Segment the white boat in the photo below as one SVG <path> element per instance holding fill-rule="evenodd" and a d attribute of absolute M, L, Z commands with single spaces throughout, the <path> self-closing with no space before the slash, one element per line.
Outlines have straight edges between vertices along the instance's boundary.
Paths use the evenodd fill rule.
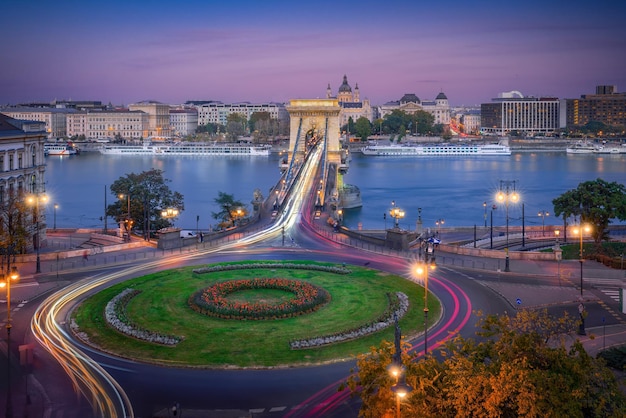
<path fill-rule="evenodd" d="M 622 154 L 626 154 L 626 146 L 622 145 L 623 146 L 604 146 L 598 147 L 592 151 L 595 153 L 598 154 L 609 154 L 613 155 Z"/>
<path fill-rule="evenodd" d="M 566 147 L 566 154 L 588 154 L 596 152 L 598 148 L 597 146 L 593 144 L 586 141 L 579 141 L 572 145 L 573 146 Z"/>
<path fill-rule="evenodd" d="M 66 144 L 44 144 L 44 155 L 60 155 L 67 156 L 77 154 L 77 149 L 71 142 Z"/>
<path fill-rule="evenodd" d="M 413 156 L 417 157 L 428 156 L 511 156 L 511 151 L 508 146 L 500 144 L 481 144 L 483 145 L 471 144 L 454 145 L 446 144 L 423 145 L 403 144 L 393 144 L 381 145 L 371 145 L 361 148 L 361 152 L 365 155 L 370 156 Z"/>
<path fill-rule="evenodd" d="M 271 145 L 265 145 L 225 144 L 214 143 L 212 144 L 193 144 L 149 144 L 136 146 L 130 145 L 106 145 L 99 149 L 101 153 L 107 155 L 133 155 L 176 156 L 266 156 L 270 155 Z"/>

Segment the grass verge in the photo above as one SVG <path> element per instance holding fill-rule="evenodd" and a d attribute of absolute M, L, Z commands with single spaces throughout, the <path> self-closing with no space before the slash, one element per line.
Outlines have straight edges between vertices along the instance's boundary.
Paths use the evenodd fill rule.
<path fill-rule="evenodd" d="M 371 321 L 383 312 L 387 304 L 386 293 L 400 291 L 408 295 L 411 304 L 409 310 L 400 323 L 404 335 L 423 331 L 423 288 L 401 277 L 374 270 L 348 265 L 352 273 L 345 275 L 313 270 L 260 268 L 225 271 L 205 274 L 195 274 L 191 271 L 198 266 L 164 271 L 133 279 L 106 289 L 86 300 L 72 312 L 72 318 L 91 343 L 106 351 L 125 357 L 164 364 L 212 367 L 228 366 L 247 367 L 268 367 L 292 365 L 313 364 L 347 358 L 368 351 L 370 346 L 379 344 L 382 339 L 393 341 L 394 328 L 390 327 L 382 331 L 357 340 L 306 350 L 290 350 L 289 341 L 351 329 Z M 266 278 L 276 277 L 303 280 L 324 288 L 331 294 L 331 303 L 311 314 L 288 319 L 256 321 L 218 319 L 196 313 L 189 308 L 187 301 L 191 294 L 220 281 L 249 278 Z M 161 334 L 181 336 L 185 339 L 173 348 L 149 343 L 128 337 L 107 326 L 103 318 L 104 306 L 115 296 L 128 287 L 142 291 L 126 307 L 128 317 L 138 326 Z M 434 298 L 429 298 L 430 319 L 432 323 L 440 316 L 441 308 Z M 254 298 L 247 290 L 245 299 Z M 258 294 L 265 298 L 268 294 Z"/>

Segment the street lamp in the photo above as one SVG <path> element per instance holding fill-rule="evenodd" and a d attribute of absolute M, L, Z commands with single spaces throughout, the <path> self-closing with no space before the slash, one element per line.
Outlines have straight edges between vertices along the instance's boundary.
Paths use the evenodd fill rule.
<path fill-rule="evenodd" d="M 415 270 L 418 278 L 423 278 L 424 282 L 424 316 L 424 355 L 427 355 L 428 351 L 428 311 L 429 313 L 428 304 L 428 278 L 429 270 L 436 270 L 436 265 L 433 258 L 430 263 L 426 261 L 418 263 Z M 427 255 L 424 256 L 427 258 Z"/>
<path fill-rule="evenodd" d="M 11 282 L 19 279 L 19 274 L 16 266 L 10 267 L 10 260 L 15 246 L 14 244 L 3 250 L 3 252 L 7 257 L 7 274 L 0 274 L 0 288 L 6 287 L 7 309 L 7 320 L 6 324 L 7 336 L 7 394 L 6 409 L 5 414 L 7 418 L 11 418 L 13 416 L 11 383 L 11 363 L 10 359 L 11 347 L 11 330 L 12 326 L 11 321 Z"/>
<path fill-rule="evenodd" d="M 178 209 L 174 208 L 167 208 L 161 212 L 161 216 L 166 219 L 171 219 L 176 217 L 179 213 Z"/>
<path fill-rule="evenodd" d="M 486 209 L 487 205 L 487 201 L 483 202 L 484 214 L 484 226 L 486 229 L 487 225 L 487 211 Z"/>
<path fill-rule="evenodd" d="M 542 236 L 545 236 L 545 217 L 549 216 L 549 212 L 545 211 L 541 211 L 539 212 L 538 213 L 538 217 L 539 215 L 542 219 Z"/>
<path fill-rule="evenodd" d="M 127 233 L 127 240 L 130 241 L 130 235 L 133 222 L 131 219 L 130 204 L 130 193 L 124 194 L 120 193 L 118 196 L 120 200 L 127 199 L 127 211 L 124 223 Z"/>
<path fill-rule="evenodd" d="M 440 226 L 442 226 L 445 222 L 445 220 L 440 218 L 434 223 L 436 223 L 437 235 L 439 235 L 440 230 Z"/>
<path fill-rule="evenodd" d="M 500 180 L 500 189 L 496 195 L 496 200 L 502 203 L 503 202 L 505 203 L 506 231 L 505 265 L 505 272 L 510 272 L 509 257 L 509 221 L 508 210 L 510 202 L 515 203 L 519 201 L 520 197 L 516 190 L 516 180 L 510 181 Z"/>
<path fill-rule="evenodd" d="M 400 403 L 401 399 L 405 397 L 412 391 L 412 387 L 406 383 L 404 375 L 401 375 L 397 383 L 390 388 L 396 394 L 397 404 L 396 403 L 397 418 L 401 418 Z"/>
<path fill-rule="evenodd" d="M 33 205 L 34 209 L 34 213 L 36 229 L 36 232 L 34 244 L 36 251 L 36 273 L 41 273 L 40 254 L 40 223 L 39 214 L 40 212 L 39 207 L 40 203 L 44 204 L 48 201 L 48 197 L 44 194 L 35 193 L 37 194 L 28 196 L 27 201 L 28 205 Z"/>
<path fill-rule="evenodd" d="M 583 260 L 584 262 L 583 253 L 583 233 L 585 232 L 589 233 L 591 231 L 591 227 L 587 224 L 579 224 L 579 226 L 574 229 L 573 232 L 575 235 L 579 235 L 579 240 L 580 244 L 579 251 L 580 273 L 580 295 L 582 299 L 583 293 Z"/>
<path fill-rule="evenodd" d="M 405 215 L 405 211 L 396 206 L 395 201 L 392 201 L 392 206 L 389 212 L 391 217 L 393 217 L 395 221 L 395 228 L 399 228 L 399 219 L 403 218 Z"/>
<path fill-rule="evenodd" d="M 580 273 L 580 296 L 579 313 L 581 322 L 579 330 L 579 335 L 585 335 L 584 311 L 583 296 L 583 260 L 584 262 L 583 253 L 583 231 L 588 233 L 591 231 L 591 227 L 587 224 L 580 223 L 579 226 L 574 229 L 574 234 L 578 234 L 580 238 L 579 240 L 580 244 L 579 251 Z"/>
<path fill-rule="evenodd" d="M 59 206 L 56 202 L 53 207 L 54 210 L 53 211 L 54 217 L 53 215 L 54 222 L 53 226 L 53 230 L 56 231 L 56 212 Z"/>

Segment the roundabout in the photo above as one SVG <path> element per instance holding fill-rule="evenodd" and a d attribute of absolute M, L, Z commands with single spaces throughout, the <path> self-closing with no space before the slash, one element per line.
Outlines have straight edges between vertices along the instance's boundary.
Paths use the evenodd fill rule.
<path fill-rule="evenodd" d="M 93 347 L 120 357 L 153 364 L 184 367 L 217 368 L 272 368 L 331 363 L 352 358 L 384 340 L 394 340 L 393 314 L 397 312 L 405 335 L 421 333 L 424 289 L 403 277 L 363 267 L 299 261 L 281 262 L 244 261 L 182 268 L 157 272 L 122 282 L 101 291 L 82 302 L 71 314 L 74 334 Z M 442 308 L 433 297 L 429 302 L 433 323 L 438 320 Z M 127 330 L 141 330 L 141 336 Z M 164 343 L 166 337 L 172 339 L 172 343 Z M 117 299 L 121 294 L 130 295 Z"/>

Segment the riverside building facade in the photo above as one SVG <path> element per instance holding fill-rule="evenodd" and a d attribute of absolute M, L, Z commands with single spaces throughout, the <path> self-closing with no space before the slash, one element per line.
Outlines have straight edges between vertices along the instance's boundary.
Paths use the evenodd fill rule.
<path fill-rule="evenodd" d="M 18 229 L 25 226 L 27 235 L 25 246 L 32 248 L 36 248 L 46 241 L 45 211 L 42 205 L 46 204 L 45 195 L 45 176 L 44 143 L 47 135 L 45 122 L 23 120 L 19 120 L 0 114 L 0 204 L 3 210 L 0 216 L 4 217 L 0 231 L 5 237 L 6 245 L 17 245 L 19 242 L 11 242 L 16 236 Z M 26 210 L 20 209 L 19 203 L 23 203 L 27 197 L 32 197 L 37 204 Z M 26 248 L 16 248 L 15 252 L 22 252 Z M 16 222 L 21 222 L 23 218 L 24 225 L 17 225 Z"/>
<path fill-rule="evenodd" d="M 563 99 L 565 112 L 563 124 L 569 128 L 574 128 L 583 126 L 590 122 L 601 122 L 607 125 L 615 126 L 617 125 L 626 126 L 626 93 L 617 93 L 616 86 L 601 85 L 596 87 L 596 94 L 583 95 L 578 99 Z"/>
<path fill-rule="evenodd" d="M 531 136 L 551 134 L 559 130 L 560 124 L 559 112 L 560 108 L 560 101 L 556 98 L 545 98 L 525 97 L 518 91 L 502 93 L 490 103 L 481 104 L 481 133 L 504 136 L 516 130 L 519 134 Z"/>
<path fill-rule="evenodd" d="M 67 134 L 69 137 L 82 136 L 87 139 L 101 139 L 112 140 L 118 137 L 128 140 L 138 140 L 149 136 L 149 115 L 142 111 L 137 110 L 133 111 L 126 109 L 118 109 L 120 110 L 86 111 L 80 111 L 67 114 Z"/>
<path fill-rule="evenodd" d="M 441 91 L 434 100 L 426 100 L 422 101 L 416 94 L 412 93 L 405 94 L 400 100 L 388 102 L 379 107 L 379 117 L 382 118 L 396 110 L 400 110 L 408 114 L 413 114 L 421 110 L 429 113 L 434 116 L 434 124 L 450 125 L 451 111 L 447 96 Z"/>

